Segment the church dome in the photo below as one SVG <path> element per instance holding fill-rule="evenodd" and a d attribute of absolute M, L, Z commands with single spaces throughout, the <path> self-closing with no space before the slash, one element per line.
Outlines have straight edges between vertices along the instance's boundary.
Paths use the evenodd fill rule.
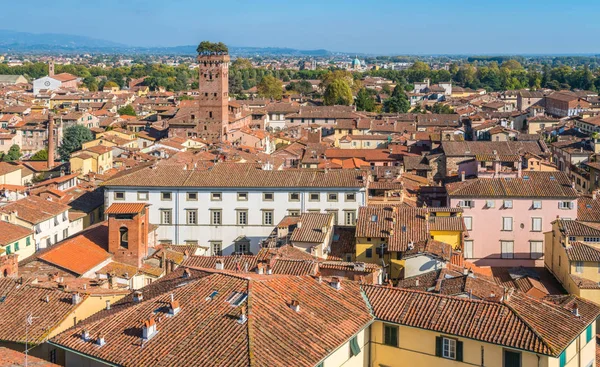
<path fill-rule="evenodd" d="M 361 67 L 361 63 L 359 59 L 356 57 L 352 62 L 351 66 L 353 67 L 351 68 L 357 69 Z"/>

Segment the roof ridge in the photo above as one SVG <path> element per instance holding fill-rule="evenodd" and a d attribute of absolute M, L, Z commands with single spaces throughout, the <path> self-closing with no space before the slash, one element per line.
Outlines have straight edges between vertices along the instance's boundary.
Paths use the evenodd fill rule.
<path fill-rule="evenodd" d="M 247 328 L 246 328 L 248 336 L 248 354 L 249 366 L 252 367 L 256 366 L 256 359 L 254 353 L 253 347 L 254 343 L 253 333 L 254 329 L 254 321 L 251 315 L 251 308 L 252 310 L 251 302 L 253 298 L 251 296 L 252 286 L 252 282 L 246 278 L 247 282 L 247 298 L 246 302 L 247 306 Z"/>
<path fill-rule="evenodd" d="M 539 338 L 541 343 L 555 356 L 556 352 L 553 347 L 549 345 L 546 341 L 532 325 L 520 315 L 520 313 L 515 310 L 512 306 L 508 304 L 508 300 L 504 300 L 503 299 L 502 304 L 503 305 L 509 309 L 518 319 L 526 325 L 529 330 L 535 334 L 537 338 Z M 541 305 L 544 302 L 540 302 Z"/>

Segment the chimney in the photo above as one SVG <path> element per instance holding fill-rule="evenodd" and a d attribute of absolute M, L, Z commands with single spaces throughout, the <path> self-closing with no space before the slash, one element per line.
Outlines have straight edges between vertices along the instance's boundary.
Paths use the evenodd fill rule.
<path fill-rule="evenodd" d="M 224 265 L 222 260 L 217 260 L 216 264 L 215 265 L 216 270 L 222 270 L 224 269 Z"/>
<path fill-rule="evenodd" d="M 79 293 L 77 292 L 76 292 L 72 294 L 72 304 L 75 305 L 79 304 L 81 301 L 81 297 Z"/>
<path fill-rule="evenodd" d="M 154 336 L 155 336 L 157 332 L 157 328 L 156 321 L 154 317 L 150 317 L 150 318 L 144 321 L 142 327 L 142 336 L 145 341 L 146 341 L 150 339 Z"/>
<path fill-rule="evenodd" d="M 54 119 L 54 115 L 50 112 L 48 115 L 48 141 L 47 164 L 49 169 L 53 168 L 54 166 L 55 141 L 54 140 L 54 126 L 55 128 Z"/>
<path fill-rule="evenodd" d="M 172 293 L 171 296 L 171 301 L 169 305 L 169 315 L 174 316 L 179 313 L 180 309 L 181 311 L 180 305 L 178 300 L 174 300 L 173 295 Z"/>
<path fill-rule="evenodd" d="M 89 341 L 90 337 L 89 331 L 87 329 L 83 329 L 81 334 L 82 340 L 87 341 Z"/>
<path fill-rule="evenodd" d="M 298 301 L 296 300 L 292 300 L 290 304 L 290 307 L 293 311 L 298 312 L 300 311 L 300 305 Z"/>
<path fill-rule="evenodd" d="M 597 190 L 593 190 L 592 193 L 592 199 L 595 200 L 596 200 L 597 196 Z"/>
<path fill-rule="evenodd" d="M 264 274 L 264 264 L 261 262 L 257 264 L 257 268 L 256 270 L 257 274 L 261 274 L 260 275 Z"/>
<path fill-rule="evenodd" d="M 461 181 L 465 181 L 465 171 L 461 171 Z"/>
<path fill-rule="evenodd" d="M 105 339 L 103 334 L 98 334 L 96 341 L 96 344 L 100 346 L 106 345 L 105 344 Z"/>
<path fill-rule="evenodd" d="M 418 287 L 420 282 L 419 281 L 418 277 L 415 281 L 415 286 L 417 286 Z"/>
<path fill-rule="evenodd" d="M 237 322 L 240 324 L 242 324 L 246 323 L 247 319 L 246 310 L 246 306 L 243 306 L 241 309 L 241 313 L 239 317 Z"/>
<path fill-rule="evenodd" d="M 577 317 L 580 317 L 579 311 L 577 303 L 574 303 L 572 310 L 573 315 Z"/>
<path fill-rule="evenodd" d="M 110 300 L 106 300 L 106 305 L 105 310 L 110 310 Z"/>
<path fill-rule="evenodd" d="M 297 224 L 297 228 L 301 228 L 302 226 L 302 222 L 299 221 Z"/>
<path fill-rule="evenodd" d="M 143 299 L 143 293 L 140 291 L 135 291 L 133 297 L 133 301 L 136 303 L 140 303 Z"/>
<path fill-rule="evenodd" d="M 341 282 L 339 278 L 337 277 L 333 277 L 332 276 L 331 285 L 334 289 L 339 290 L 341 289 Z"/>
<path fill-rule="evenodd" d="M 183 278 L 187 278 L 191 277 L 191 273 L 189 269 L 185 268 L 187 269 L 184 269 L 182 276 Z"/>

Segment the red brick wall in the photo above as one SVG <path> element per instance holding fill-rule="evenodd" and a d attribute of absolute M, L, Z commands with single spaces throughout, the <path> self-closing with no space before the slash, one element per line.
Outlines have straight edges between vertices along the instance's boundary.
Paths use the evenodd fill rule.
<path fill-rule="evenodd" d="M 229 101 L 228 88 L 228 64 L 230 60 L 229 55 L 198 55 L 199 69 L 199 116 L 196 118 L 200 120 L 197 126 L 198 136 L 209 141 L 219 141 L 225 138 L 226 134 L 226 129 L 229 121 L 228 106 Z"/>
<path fill-rule="evenodd" d="M 147 256 L 148 240 L 148 212 L 145 208 L 142 213 L 134 215 L 133 219 L 117 219 L 114 214 L 110 215 L 108 221 L 109 231 L 108 248 L 109 252 L 113 254 L 115 261 L 126 263 L 134 266 L 141 267 L 143 259 Z M 120 229 L 124 227 L 128 228 L 128 248 L 124 248 L 120 246 Z"/>

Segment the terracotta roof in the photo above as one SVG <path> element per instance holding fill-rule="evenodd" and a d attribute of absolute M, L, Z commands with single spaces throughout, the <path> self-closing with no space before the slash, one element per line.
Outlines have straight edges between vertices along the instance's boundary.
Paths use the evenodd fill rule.
<path fill-rule="evenodd" d="M 458 216 L 446 216 L 448 217 L 440 216 L 441 217 L 434 216 L 429 217 L 429 229 L 435 231 L 459 231 L 463 232 L 467 230 L 464 224 L 463 218 Z"/>
<path fill-rule="evenodd" d="M 578 203 L 577 220 L 585 222 L 600 222 L 600 195 L 594 200 L 591 196 L 580 196 L 578 199 Z"/>
<path fill-rule="evenodd" d="M 292 233 L 290 240 L 292 242 L 305 242 L 320 243 L 324 241 L 328 232 L 333 229 L 331 226 L 333 218 L 333 214 L 315 213 L 302 213 L 296 227 Z"/>
<path fill-rule="evenodd" d="M 505 155 L 523 154 L 527 152 L 535 154 L 540 154 L 544 152 L 539 142 L 535 141 L 509 141 L 505 142 L 485 141 L 442 141 L 442 148 L 446 156 L 474 156 L 478 154 L 494 154 L 494 150 L 496 154 Z"/>
<path fill-rule="evenodd" d="M 559 230 L 568 236 L 579 236 L 600 237 L 600 229 L 596 223 L 585 223 L 575 220 L 559 219 L 555 221 L 557 223 Z"/>
<path fill-rule="evenodd" d="M 404 206 L 369 206 L 367 207 L 360 207 L 356 227 L 356 237 L 386 238 L 388 243 L 387 251 L 406 251 L 410 242 L 416 243 L 420 241 L 426 241 L 429 237 L 425 217 L 427 210 L 423 208 L 415 208 Z"/>
<path fill-rule="evenodd" d="M 9 222 L 0 221 L 0 245 L 4 246 L 15 242 L 27 236 L 32 234 L 33 232 L 32 230 L 15 224 L 7 223 Z"/>
<path fill-rule="evenodd" d="M 280 274 L 301 276 L 306 275 L 315 275 L 317 272 L 320 264 L 313 260 L 305 260 L 283 259 L 277 259 L 272 266 L 272 270 L 273 274 Z"/>
<path fill-rule="evenodd" d="M 36 255 L 39 259 L 60 267 L 79 275 L 83 274 L 112 257 L 107 251 L 108 241 L 108 226 L 107 222 L 103 222 L 90 227 L 74 236 L 60 242 Z"/>
<path fill-rule="evenodd" d="M 380 320 L 501 345 L 556 357 L 600 315 L 600 308 L 592 302 L 572 296 L 557 297 L 553 299 L 554 303 L 537 300 L 521 293 L 516 292 L 507 300 L 502 303 L 447 296 L 412 290 L 376 286 L 362 285 L 375 317 Z M 577 303 L 580 317 L 575 316 L 572 311 L 574 303 Z"/>
<path fill-rule="evenodd" d="M 453 197 L 494 197 L 549 198 L 576 198 L 578 195 L 576 190 L 571 186 L 571 182 L 565 172 L 541 172 L 533 171 L 527 173 L 521 178 L 489 178 L 465 180 L 460 182 L 450 183 L 446 185 L 448 196 Z"/>
<path fill-rule="evenodd" d="M 571 261 L 596 262 L 600 262 L 600 249 L 590 245 L 580 242 L 570 242 L 568 247 L 566 249 L 567 258 Z"/>
<path fill-rule="evenodd" d="M 77 79 L 77 76 L 67 73 L 62 73 L 51 76 L 51 78 L 64 82 L 72 80 Z"/>
<path fill-rule="evenodd" d="M 70 209 L 67 205 L 43 199 L 37 196 L 29 196 L 19 200 L 8 204 L 0 208 L 0 212 L 5 213 L 17 212 L 17 216 L 21 219 L 32 224 L 36 224 L 52 218 Z"/>
<path fill-rule="evenodd" d="M 113 203 L 107 210 L 106 208 L 105 214 L 134 214 L 141 213 L 148 204 L 142 203 Z"/>
<path fill-rule="evenodd" d="M 348 187 L 359 188 L 367 186 L 360 171 L 342 170 L 331 170 L 326 172 L 322 170 L 296 169 L 279 171 L 275 170 L 262 170 L 254 164 L 234 163 L 219 163 L 209 170 L 185 170 L 183 165 L 158 165 L 153 168 L 148 166 L 138 170 L 127 171 L 103 183 L 104 186 L 149 187 L 310 187 L 314 188 L 325 187 Z"/>
<path fill-rule="evenodd" d="M 24 362 L 26 357 L 25 354 L 18 351 L 12 350 L 5 347 L 0 347 L 0 367 L 18 367 L 26 365 Z M 27 356 L 27 366 L 32 367 L 58 367 L 59 365 L 49 362 L 31 355 Z"/>
<path fill-rule="evenodd" d="M 24 344 L 26 338 L 25 321 L 30 314 L 35 318 L 33 323 L 28 329 L 28 342 L 33 345 L 42 343 L 49 334 L 64 321 L 67 316 L 79 305 L 73 305 L 71 293 L 55 289 L 49 289 L 27 284 L 21 284 L 10 278 L 1 278 L 0 283 L 0 297 L 4 299 L 0 303 L 0 340 L 7 342 L 12 342 Z M 83 300 L 88 296 L 81 294 Z"/>
<path fill-rule="evenodd" d="M 107 311 L 103 311 L 54 338 L 52 343 L 107 362 L 123 366 L 153 365 L 158 360 L 165 365 L 280 366 L 314 366 L 372 322 L 372 317 L 357 284 L 353 282 L 344 282 L 338 291 L 328 284 L 305 276 L 240 276 L 218 273 L 200 275 L 193 273 L 187 278 L 182 278 L 182 272 L 175 271 L 168 277 L 142 289 L 143 301 L 135 303 L 128 297 Z M 142 320 L 155 319 L 158 332 L 142 346 Z M 100 347 L 92 340 L 86 341 L 80 336 L 85 328 L 93 338 L 102 333 L 106 343 Z M 181 310 L 174 316 L 167 316 L 171 293 Z M 292 300 L 299 302 L 300 308 L 297 313 L 289 305 Z M 244 322 L 238 322 L 243 309 L 248 317 Z M 194 353 L 190 353 L 190 345 L 195 345 Z"/>

